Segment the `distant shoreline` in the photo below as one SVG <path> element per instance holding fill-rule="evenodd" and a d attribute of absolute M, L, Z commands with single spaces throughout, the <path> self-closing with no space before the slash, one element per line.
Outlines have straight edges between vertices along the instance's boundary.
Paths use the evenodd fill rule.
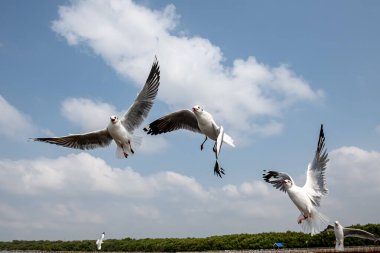
<path fill-rule="evenodd" d="M 334 247 L 330 247 L 328 248 L 310 248 L 288 249 L 272 249 L 250 250 L 226 250 L 204 251 L 182 251 L 176 253 L 279 253 L 277 252 L 286 253 L 325 253 L 336 252 Z M 1 250 L 0 253 L 18 253 L 16 252 L 25 253 L 96 253 L 102 252 L 109 253 L 126 253 L 124 252 L 133 253 L 153 253 L 153 252 L 141 251 L 117 251 L 113 252 L 109 251 L 53 251 L 31 250 Z M 380 252 L 380 246 L 346 246 L 344 252 L 361 252 L 365 253 L 374 252 Z M 155 253 L 164 253 L 162 252 L 154 252 Z"/>

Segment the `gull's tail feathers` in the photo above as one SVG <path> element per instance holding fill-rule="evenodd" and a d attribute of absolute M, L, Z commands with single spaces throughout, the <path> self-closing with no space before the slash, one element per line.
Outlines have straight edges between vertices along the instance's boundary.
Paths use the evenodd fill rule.
<path fill-rule="evenodd" d="M 223 138 L 223 142 L 233 147 L 235 147 L 234 141 L 228 134 L 224 133 Z"/>
<path fill-rule="evenodd" d="M 338 251 L 344 251 L 344 244 L 337 241 L 335 243 L 335 250 Z"/>
<path fill-rule="evenodd" d="M 329 223 L 329 218 L 315 209 L 311 211 L 311 217 L 308 218 L 302 222 L 302 228 L 304 232 L 305 233 L 309 233 L 312 235 L 318 234 L 319 233 L 325 229 L 327 224 Z"/>

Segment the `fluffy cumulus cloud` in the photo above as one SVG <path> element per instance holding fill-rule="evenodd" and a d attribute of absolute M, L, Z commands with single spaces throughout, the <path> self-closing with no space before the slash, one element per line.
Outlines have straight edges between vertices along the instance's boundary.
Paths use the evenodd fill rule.
<path fill-rule="evenodd" d="M 18 161 L 0 160 L 0 195 L 4 201 L 0 205 L 0 231 L 7 231 L 7 235 L 0 233 L 2 239 L 13 239 L 25 236 L 25 231 L 40 231 L 39 236 L 45 231 L 54 231 L 44 239 L 62 239 L 63 234 L 69 239 L 88 238 L 88 228 L 106 229 L 116 237 L 121 237 L 128 233 L 133 237 L 188 236 L 217 234 L 221 231 L 229 232 L 250 231 L 250 227 L 263 218 L 279 219 L 281 212 L 271 200 L 278 199 L 286 200 L 280 195 L 270 198 L 268 186 L 259 181 L 245 182 L 240 185 L 229 185 L 219 188 L 206 188 L 191 177 L 168 171 L 143 176 L 131 168 L 112 168 L 103 160 L 83 152 L 75 155 L 71 154 L 54 159 L 43 158 Z M 199 231 L 206 223 L 208 228 L 204 231 Z M 35 237 L 28 235 L 29 239 L 40 239 Z M 248 218 L 251 222 L 240 222 Z"/>
<path fill-rule="evenodd" d="M 282 126 L 277 117 L 281 115 L 287 108 L 301 101 L 316 101 L 323 97 L 323 92 L 319 90 L 313 90 L 307 81 L 298 76 L 289 66 L 283 64 L 278 66 L 272 67 L 257 61 L 254 56 L 249 56 L 245 59 L 234 59 L 231 66 L 225 66 L 223 53 L 220 48 L 204 38 L 195 36 L 183 36 L 181 32 L 175 29 L 180 20 L 174 5 L 168 5 L 162 10 L 152 10 L 128 0 L 124 1 L 100 1 L 73 1 L 69 5 L 59 7 L 59 19 L 54 21 L 52 25 L 53 30 L 65 38 L 70 45 L 87 47 L 92 49 L 94 53 L 101 57 L 120 74 L 134 80 L 139 84 L 144 83 L 147 68 L 152 62 L 154 54 L 158 56 L 161 66 L 162 83 L 159 93 L 159 99 L 168 104 L 170 108 L 188 108 L 196 104 L 200 104 L 215 115 L 219 122 L 223 124 L 236 133 L 272 135 L 281 132 Z"/>
<path fill-rule="evenodd" d="M 352 146 L 348 146 L 333 150 L 330 154 L 330 162 L 328 166 L 328 187 L 330 192 L 327 203 L 331 218 L 341 220 L 343 224 L 347 225 L 361 223 L 359 224 L 370 223 L 379 223 L 376 213 L 380 210 L 380 205 L 377 200 L 380 193 L 380 152 L 376 151 L 368 151 Z"/>
<path fill-rule="evenodd" d="M 175 172 L 165 171 L 153 174 L 143 175 L 131 168 L 114 168 L 101 159 L 85 153 L 74 154 L 51 159 L 41 158 L 31 160 L 0 160 L 0 196 L 4 200 L 0 205 L 0 234 L 2 239 L 87 239 L 98 234 L 91 235 L 90 231 L 108 231 L 111 238 L 136 237 L 161 237 L 204 236 L 220 234 L 264 232 L 263 228 L 268 231 L 302 230 L 296 223 L 298 212 L 288 197 L 259 178 L 238 183 L 221 185 L 214 187 L 205 187 L 195 179 Z M 330 152 L 330 161 L 328 165 L 327 182 L 330 193 L 322 202 L 321 211 L 334 220 L 341 220 L 343 224 L 349 225 L 357 223 L 375 223 L 379 220 L 372 220 L 380 206 L 377 200 L 380 193 L 380 153 L 361 149 L 356 147 L 343 147 Z M 296 175 L 291 175 L 295 178 L 302 177 L 303 171 Z M 38 236 L 33 235 L 32 231 L 39 231 Z"/>
<path fill-rule="evenodd" d="M 108 118 L 112 115 L 117 115 L 118 117 L 122 113 L 117 112 L 114 106 L 110 105 L 110 104 L 98 101 L 94 101 L 86 98 L 67 98 L 62 104 L 61 111 L 64 116 L 70 121 L 80 126 L 83 130 L 90 131 L 105 128 L 109 122 Z"/>
<path fill-rule="evenodd" d="M 341 181 L 339 186 L 344 186 L 343 191 L 352 193 L 358 196 L 363 193 L 376 195 L 380 194 L 380 153 L 376 151 L 368 151 L 352 146 L 347 146 L 335 150 L 331 153 L 332 161 L 330 165 L 331 168 L 329 174 L 336 180 Z M 361 187 L 357 189 L 356 184 Z"/>
<path fill-rule="evenodd" d="M 18 140 L 24 139 L 28 137 L 33 133 L 35 129 L 30 118 L 8 102 L 5 98 L 0 95 L 0 134 L 4 137 L 15 139 L 20 139 Z"/>

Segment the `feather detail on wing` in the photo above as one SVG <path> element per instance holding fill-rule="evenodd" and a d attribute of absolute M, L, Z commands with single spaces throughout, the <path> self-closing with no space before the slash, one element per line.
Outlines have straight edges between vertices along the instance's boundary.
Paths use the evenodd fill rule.
<path fill-rule="evenodd" d="M 143 129 L 150 135 L 155 135 L 169 132 L 181 129 L 189 130 L 195 132 L 202 133 L 199 128 L 197 119 L 194 113 L 189 110 L 181 110 L 169 114 L 162 117 L 152 122 Z"/>
<path fill-rule="evenodd" d="M 284 185 L 284 180 L 289 180 L 293 182 L 294 182 L 290 176 L 288 174 L 280 172 L 274 171 L 270 171 L 264 170 L 263 177 L 264 181 L 273 185 L 273 187 L 274 187 L 284 192 L 288 192 L 287 191 Z"/>
<path fill-rule="evenodd" d="M 141 124 L 147 116 L 150 110 L 153 105 L 154 100 L 157 94 L 160 82 L 160 71 L 158 61 L 156 57 L 151 69 L 151 70 L 144 86 L 137 97 L 124 116 L 122 120 L 122 123 L 126 128 L 129 132 L 133 132 L 135 128 L 141 125 Z"/>
<path fill-rule="evenodd" d="M 371 233 L 368 232 L 363 230 L 351 228 L 343 228 L 343 232 L 345 237 L 354 237 L 371 240 L 375 241 L 379 241 L 380 239 L 380 238 Z"/>
<path fill-rule="evenodd" d="M 316 152 L 313 161 L 308 165 L 306 181 L 305 185 L 303 187 L 311 199 L 315 206 L 319 206 L 322 195 L 327 195 L 328 191 L 326 186 L 325 171 L 327 167 L 327 162 L 329 161 L 327 152 L 325 148 L 325 138 L 323 129 L 323 125 L 321 125 L 318 143 Z"/>
<path fill-rule="evenodd" d="M 70 148 L 81 149 L 91 149 L 108 146 L 112 142 L 112 138 L 108 131 L 105 128 L 104 130 L 96 131 L 83 134 L 77 134 L 59 137 L 36 138 L 32 138 L 32 140 L 37 141 L 58 145 Z"/>

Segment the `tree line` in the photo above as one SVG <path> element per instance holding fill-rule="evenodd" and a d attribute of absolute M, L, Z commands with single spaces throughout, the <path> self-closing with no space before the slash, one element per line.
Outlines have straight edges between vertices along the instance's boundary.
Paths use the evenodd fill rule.
<path fill-rule="evenodd" d="M 252 234 L 237 234 L 217 236 L 212 236 L 204 238 L 156 238 L 134 239 L 130 238 L 118 239 L 109 239 L 105 240 L 102 246 L 102 251 L 125 252 L 131 251 L 160 252 L 195 251 L 227 250 L 272 249 L 275 242 L 282 242 L 286 248 L 303 248 L 326 247 L 333 247 L 335 238 L 334 232 L 323 232 L 313 236 L 304 233 L 287 231 L 288 232 L 275 232 Z M 96 251 L 95 240 L 61 241 L 35 240 L 36 241 L 18 240 L 4 242 L 0 242 L 0 250 L 29 250 L 52 251 Z M 356 238 L 345 238 L 345 246 L 357 246 L 374 245 L 373 241 Z M 379 236 L 380 234 L 380 224 L 368 224 L 366 225 L 355 225 L 350 227 L 362 229 Z"/>

